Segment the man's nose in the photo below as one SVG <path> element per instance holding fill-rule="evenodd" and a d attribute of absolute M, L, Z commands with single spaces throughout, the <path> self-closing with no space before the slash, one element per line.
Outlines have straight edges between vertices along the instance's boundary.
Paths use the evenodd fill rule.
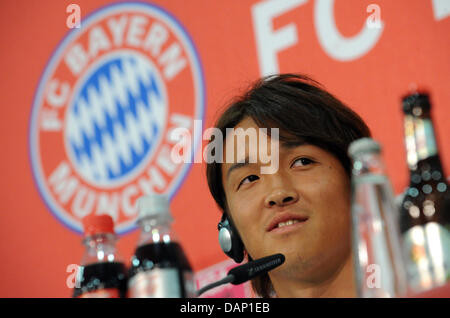
<path fill-rule="evenodd" d="M 291 186 L 287 184 L 283 184 L 278 186 L 271 191 L 267 196 L 265 200 L 265 206 L 269 208 L 276 206 L 285 206 L 296 203 L 299 199 L 299 195 L 297 191 Z"/>

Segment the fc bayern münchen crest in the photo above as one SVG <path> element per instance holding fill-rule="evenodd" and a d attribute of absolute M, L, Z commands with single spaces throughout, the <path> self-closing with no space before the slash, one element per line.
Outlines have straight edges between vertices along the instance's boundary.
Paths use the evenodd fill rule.
<path fill-rule="evenodd" d="M 194 120 L 203 119 L 205 97 L 203 77 L 199 58 L 191 39 L 180 23 L 166 11 L 157 6 L 141 3 L 120 3 L 101 8 L 82 20 L 81 27 L 70 32 L 59 45 L 47 65 L 39 83 L 32 109 L 29 137 L 32 169 L 40 193 L 48 208 L 62 223 L 78 233 L 82 232 L 81 219 L 88 214 L 109 214 L 114 218 L 116 232 L 122 234 L 134 228 L 137 214 L 137 198 L 150 192 L 165 193 L 172 197 L 180 186 L 189 168 L 188 164 L 175 162 L 170 158 L 171 151 L 177 142 L 171 133 L 175 128 L 182 127 L 192 131 L 194 150 L 201 140 L 200 132 L 194 130 Z"/>

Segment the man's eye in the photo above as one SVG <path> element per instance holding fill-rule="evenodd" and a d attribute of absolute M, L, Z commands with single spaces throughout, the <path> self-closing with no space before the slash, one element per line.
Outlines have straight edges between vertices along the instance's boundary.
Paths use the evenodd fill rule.
<path fill-rule="evenodd" d="M 250 183 L 254 181 L 259 179 L 259 177 L 255 175 L 250 175 L 248 176 L 241 181 L 238 187 L 238 188 L 242 185 L 248 183 Z"/>
<path fill-rule="evenodd" d="M 312 163 L 314 163 L 314 161 L 308 158 L 302 157 L 303 158 L 299 158 L 294 161 L 291 167 L 304 166 L 308 165 Z"/>

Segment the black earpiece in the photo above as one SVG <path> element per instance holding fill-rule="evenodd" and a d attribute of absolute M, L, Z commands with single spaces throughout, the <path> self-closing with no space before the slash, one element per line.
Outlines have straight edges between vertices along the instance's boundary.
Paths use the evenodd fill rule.
<path fill-rule="evenodd" d="M 224 212 L 221 219 L 218 224 L 219 236 L 219 243 L 221 248 L 225 254 L 231 258 L 237 263 L 241 263 L 244 258 L 244 246 L 238 233 L 235 227 L 232 223 Z"/>

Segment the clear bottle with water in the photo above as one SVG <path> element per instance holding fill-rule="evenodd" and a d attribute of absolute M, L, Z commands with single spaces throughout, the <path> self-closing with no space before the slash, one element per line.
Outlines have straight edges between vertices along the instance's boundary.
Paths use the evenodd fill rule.
<path fill-rule="evenodd" d="M 391 297 L 406 296 L 407 290 L 406 274 L 401 252 L 401 238 L 399 233 L 398 212 L 391 186 L 385 171 L 384 163 L 381 157 L 381 146 L 371 138 L 363 138 L 351 143 L 348 152 L 353 161 L 352 184 L 352 240 L 356 282 L 358 296 L 366 298 Z"/>

